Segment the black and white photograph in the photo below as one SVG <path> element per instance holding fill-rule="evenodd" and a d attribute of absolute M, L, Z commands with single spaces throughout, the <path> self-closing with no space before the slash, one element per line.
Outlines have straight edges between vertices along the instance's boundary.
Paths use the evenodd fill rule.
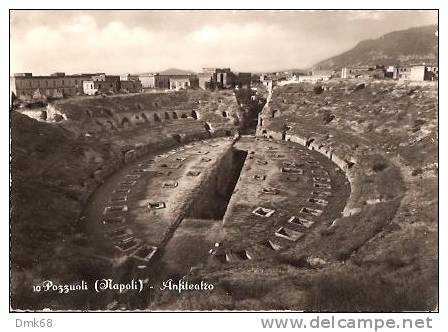
<path fill-rule="evenodd" d="M 439 313 L 439 9 L 346 9 L 342 10 L 220 9 L 157 10 L 153 9 L 9 9 L 9 177 L 9 311 L 13 313 L 58 313 L 92 312 L 97 313 L 208 312 Z"/>

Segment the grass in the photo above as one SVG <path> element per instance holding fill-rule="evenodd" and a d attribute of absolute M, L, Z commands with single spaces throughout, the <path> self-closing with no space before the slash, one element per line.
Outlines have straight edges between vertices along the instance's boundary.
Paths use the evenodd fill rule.
<path fill-rule="evenodd" d="M 351 267 L 339 272 L 325 273 L 318 277 L 307 295 L 307 310 L 316 311 L 348 311 L 373 312 L 421 311 L 434 310 L 436 306 L 437 286 L 434 282 L 434 275 L 425 275 L 417 278 L 407 279 L 389 272 L 392 269 L 371 269 L 367 270 Z"/>

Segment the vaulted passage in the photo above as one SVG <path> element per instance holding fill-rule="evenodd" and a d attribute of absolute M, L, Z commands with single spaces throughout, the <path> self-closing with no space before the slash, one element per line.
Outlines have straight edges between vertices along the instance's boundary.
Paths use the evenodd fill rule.
<path fill-rule="evenodd" d="M 254 134 L 258 123 L 258 118 L 259 114 L 263 109 L 266 103 L 266 98 L 257 97 L 252 90 L 248 89 L 241 89 L 235 92 L 238 104 L 241 106 L 242 111 L 242 128 L 240 128 L 240 132 L 246 134 Z M 262 126 L 262 122 L 260 120 L 260 126 Z"/>
<path fill-rule="evenodd" d="M 186 217 L 189 218 L 202 219 L 221 220 L 225 213 L 234 189 L 238 180 L 247 155 L 247 151 L 231 148 L 222 159 L 220 164 L 208 178 L 206 183 L 201 187 L 201 191 L 192 204 Z"/>

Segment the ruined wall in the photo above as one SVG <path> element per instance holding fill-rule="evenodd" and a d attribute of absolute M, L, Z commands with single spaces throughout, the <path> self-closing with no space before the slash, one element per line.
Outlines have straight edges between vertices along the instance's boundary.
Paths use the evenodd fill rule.
<path fill-rule="evenodd" d="M 187 217 L 191 218 L 204 219 L 221 220 L 226 212 L 227 206 L 238 178 L 246 156 L 247 152 L 230 148 L 217 163 L 215 167 L 208 171 L 208 175 L 201 186 L 199 192 L 197 192 L 193 201 L 189 207 L 189 211 Z"/>

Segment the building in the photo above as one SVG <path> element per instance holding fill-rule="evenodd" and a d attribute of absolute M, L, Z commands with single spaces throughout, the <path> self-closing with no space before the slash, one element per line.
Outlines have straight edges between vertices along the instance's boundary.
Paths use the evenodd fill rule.
<path fill-rule="evenodd" d="M 398 67 L 397 71 L 399 80 L 419 81 L 430 80 L 438 80 L 438 67 L 429 66 L 423 65 L 414 65 L 408 66 Z"/>
<path fill-rule="evenodd" d="M 272 79 L 266 74 L 260 74 L 259 79 L 259 80 L 262 84 L 264 81 Z"/>
<path fill-rule="evenodd" d="M 190 78 L 190 88 L 196 89 L 199 88 L 199 78 L 195 75 L 191 75 Z"/>
<path fill-rule="evenodd" d="M 398 79 L 399 71 L 397 66 L 388 66 L 385 70 L 385 78 L 396 79 Z"/>
<path fill-rule="evenodd" d="M 333 70 L 313 70 L 312 73 L 313 79 L 317 80 L 318 81 L 326 81 L 332 78 L 333 74 Z"/>
<path fill-rule="evenodd" d="M 141 80 L 121 80 L 120 83 L 120 91 L 123 92 L 135 93 L 142 92 L 142 85 L 140 81 Z"/>
<path fill-rule="evenodd" d="M 201 89 L 208 89 L 212 90 L 217 89 L 232 89 L 238 86 L 240 88 L 250 88 L 252 79 L 252 73 L 240 73 L 236 74 L 232 72 L 230 68 L 203 68 L 201 73 L 198 74 L 198 84 Z"/>
<path fill-rule="evenodd" d="M 341 77 L 342 79 L 361 78 L 365 78 L 369 77 L 369 73 L 368 72 L 373 69 L 367 66 L 359 66 L 357 67 L 343 67 L 341 70 Z"/>
<path fill-rule="evenodd" d="M 233 88 L 235 85 L 235 75 L 232 73 L 230 68 L 216 68 L 214 76 L 214 80 L 218 89 L 226 89 Z"/>
<path fill-rule="evenodd" d="M 198 79 L 198 84 L 200 88 L 205 90 L 208 89 L 214 89 L 214 85 L 213 84 L 214 80 L 213 79 L 214 73 L 212 73 L 202 72 L 197 75 Z"/>
<path fill-rule="evenodd" d="M 237 78 L 237 82 L 236 82 L 239 88 L 250 88 L 251 86 L 252 74 L 250 73 L 239 72 Z"/>
<path fill-rule="evenodd" d="M 299 83 L 306 82 L 313 83 L 330 80 L 333 76 L 334 72 L 331 70 L 315 70 L 311 72 L 311 75 L 299 75 L 298 80 L 285 81 L 288 82 Z"/>
<path fill-rule="evenodd" d="M 199 86 L 199 80 L 197 77 L 193 76 L 188 76 L 190 77 L 170 77 L 169 81 L 170 89 L 171 90 L 177 90 L 193 88 L 198 88 Z"/>
<path fill-rule="evenodd" d="M 154 77 L 154 84 L 156 89 L 168 89 L 170 88 L 170 84 L 169 79 L 170 81 L 170 76 L 168 75 L 164 75 L 156 74 Z"/>
<path fill-rule="evenodd" d="M 121 74 L 120 77 L 120 81 L 139 81 L 139 75 L 133 75 L 128 73 L 126 74 Z"/>
<path fill-rule="evenodd" d="M 189 88 L 190 84 L 190 81 L 188 77 L 184 77 L 186 78 L 170 78 L 169 80 L 170 90 L 176 90 L 185 89 Z"/>
<path fill-rule="evenodd" d="M 264 79 L 262 82 L 262 83 L 266 88 L 270 90 L 271 88 L 272 90 L 273 84 L 273 80 L 269 79 Z"/>
<path fill-rule="evenodd" d="M 410 76 L 411 68 L 410 66 L 401 66 L 397 68 L 398 75 L 397 79 L 404 80 L 410 80 Z"/>
<path fill-rule="evenodd" d="M 178 78 L 176 79 L 188 78 L 189 75 L 166 75 L 156 74 L 154 77 L 154 84 L 156 89 L 161 89 L 166 90 L 170 89 L 170 78 Z"/>
<path fill-rule="evenodd" d="M 341 79 L 366 78 L 379 79 L 383 79 L 387 77 L 393 79 L 394 75 L 395 66 L 390 66 L 387 68 L 381 65 L 379 65 L 372 67 L 367 66 L 353 67 L 343 67 L 341 70 Z"/>
<path fill-rule="evenodd" d="M 433 81 L 438 80 L 439 70 L 438 71 L 438 66 L 427 66 L 426 69 L 427 77 L 426 75 L 426 80 L 431 80 Z"/>
<path fill-rule="evenodd" d="M 101 74 L 91 76 L 93 81 L 104 82 L 120 82 L 120 76 L 118 75 L 107 75 L 103 73 Z"/>
<path fill-rule="evenodd" d="M 155 74 L 148 73 L 150 74 L 142 74 L 138 76 L 141 83 L 143 89 L 154 89 L 155 87 Z"/>
<path fill-rule="evenodd" d="M 377 79 L 385 79 L 386 75 L 385 77 L 386 69 L 383 67 L 385 66 L 376 66 L 375 68 L 367 72 L 370 78 Z"/>
<path fill-rule="evenodd" d="M 120 80 L 120 76 L 114 75 L 98 74 L 100 75 L 95 75 L 91 77 L 91 80 L 83 81 L 83 88 L 84 94 L 90 95 L 103 94 L 113 94 L 119 92 L 121 88 Z"/>
<path fill-rule="evenodd" d="M 199 79 L 199 86 L 203 89 L 226 89 L 233 88 L 236 83 L 236 76 L 232 73 L 230 68 L 202 68 L 202 72 L 198 75 Z"/>
<path fill-rule="evenodd" d="M 419 66 L 412 66 L 410 72 L 409 79 L 412 81 L 421 81 L 425 80 L 426 67 L 423 65 Z"/>
<path fill-rule="evenodd" d="M 198 74 L 199 83 L 199 87 L 202 89 L 214 90 L 218 88 L 218 78 L 217 78 L 219 75 L 219 80 L 221 83 L 225 75 L 222 75 L 223 71 L 222 69 L 212 68 L 202 68 L 202 72 Z M 220 74 L 218 75 L 217 73 L 219 70 Z"/>
<path fill-rule="evenodd" d="M 86 74 L 66 75 L 62 71 L 48 76 L 33 76 L 32 73 L 15 73 L 10 79 L 10 89 L 12 94 L 19 99 L 48 98 L 59 98 L 83 94 L 83 82 L 92 78 L 92 76 L 98 74 Z"/>
<path fill-rule="evenodd" d="M 195 88 L 199 87 L 199 82 L 198 77 L 192 74 L 155 74 L 154 77 L 154 85 L 156 89 L 171 90 L 176 90 L 190 88 Z"/>
<path fill-rule="evenodd" d="M 120 76 L 120 91 L 122 92 L 137 93 L 142 91 L 142 83 L 141 83 L 138 75 L 124 74 Z"/>
<path fill-rule="evenodd" d="M 259 80 L 260 82 L 264 84 L 264 82 L 269 81 L 271 81 L 273 85 L 274 85 L 277 80 L 277 79 L 276 75 L 270 74 L 261 74 Z M 297 77 L 299 76 L 301 75 L 297 75 Z"/>
<path fill-rule="evenodd" d="M 94 95 L 98 93 L 99 87 L 98 89 L 98 84 L 95 85 L 95 82 L 91 80 L 88 80 L 83 82 L 83 90 L 84 94 L 89 95 Z"/>
<path fill-rule="evenodd" d="M 215 74 L 216 70 L 216 68 L 209 67 L 207 68 L 202 68 L 202 73 L 207 74 L 211 74 L 211 75 Z"/>

